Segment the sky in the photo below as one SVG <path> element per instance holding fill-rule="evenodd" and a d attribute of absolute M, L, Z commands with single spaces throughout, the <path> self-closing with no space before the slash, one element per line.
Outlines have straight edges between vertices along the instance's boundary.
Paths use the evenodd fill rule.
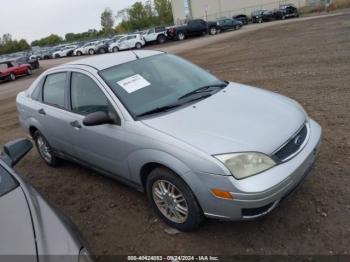
<path fill-rule="evenodd" d="M 67 33 L 71 32 L 76 33 L 87 31 L 89 29 L 101 30 L 100 21 L 100 15 L 106 7 L 110 7 L 115 15 L 118 10 L 131 6 L 137 0 L 6 0 L 6 4 L 0 8 L 0 36 L 6 33 L 10 33 L 13 39 L 26 39 L 28 42 L 45 37 L 53 33 L 57 34 L 63 37 Z"/>

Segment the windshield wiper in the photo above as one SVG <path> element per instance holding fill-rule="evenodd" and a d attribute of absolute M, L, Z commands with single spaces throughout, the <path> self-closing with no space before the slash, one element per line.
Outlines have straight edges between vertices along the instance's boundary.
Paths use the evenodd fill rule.
<path fill-rule="evenodd" d="M 136 116 L 139 117 L 149 115 L 162 112 L 175 108 L 181 106 L 181 104 L 172 104 L 170 105 L 159 107 L 156 108 L 145 112 L 138 115 Z"/>
<path fill-rule="evenodd" d="M 203 95 L 185 101 L 180 103 L 180 102 L 156 108 L 145 112 L 138 115 L 136 115 L 136 117 L 140 117 L 157 113 L 161 113 L 162 112 L 167 111 L 174 108 L 179 107 L 185 104 L 199 100 L 204 99 L 211 96 L 211 94 L 201 94 Z"/>
<path fill-rule="evenodd" d="M 201 93 L 206 92 L 210 92 L 214 90 L 208 90 L 212 88 L 212 87 L 223 88 L 225 87 L 229 84 L 225 82 L 222 82 L 220 83 L 209 85 L 203 86 L 192 91 L 178 98 L 178 100 L 181 100 L 190 96 Z"/>

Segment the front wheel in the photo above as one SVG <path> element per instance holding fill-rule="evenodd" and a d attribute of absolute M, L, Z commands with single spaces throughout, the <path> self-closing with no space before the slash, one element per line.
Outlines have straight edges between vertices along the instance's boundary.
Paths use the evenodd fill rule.
<path fill-rule="evenodd" d="M 27 68 L 27 75 L 32 75 L 32 71 L 31 68 Z"/>
<path fill-rule="evenodd" d="M 141 49 L 142 48 L 142 44 L 138 42 L 138 43 L 135 44 L 135 48 L 137 49 Z"/>
<path fill-rule="evenodd" d="M 94 55 L 95 54 L 95 50 L 93 49 L 91 49 L 88 51 L 89 55 Z"/>
<path fill-rule="evenodd" d="M 119 51 L 118 47 L 113 47 L 112 52 L 118 52 Z"/>
<path fill-rule="evenodd" d="M 179 32 L 177 35 L 177 39 L 180 41 L 184 40 L 185 38 L 185 34 L 183 32 Z"/>
<path fill-rule="evenodd" d="M 47 165 L 52 166 L 57 166 L 59 163 L 59 159 L 53 155 L 53 150 L 44 136 L 38 131 L 37 131 L 33 134 L 33 138 L 35 142 L 37 149 L 41 157 L 45 162 Z"/>
<path fill-rule="evenodd" d="M 83 54 L 81 53 L 83 52 L 80 51 L 76 52 L 76 54 L 77 56 L 81 56 Z"/>
<path fill-rule="evenodd" d="M 185 182 L 173 172 L 165 168 L 160 167 L 155 169 L 150 173 L 146 182 L 146 188 L 148 197 L 155 211 L 168 225 L 181 231 L 191 231 L 197 228 L 200 224 L 203 218 L 201 209 L 191 190 Z"/>
<path fill-rule="evenodd" d="M 210 35 L 214 35 L 217 34 L 217 29 L 215 27 L 211 27 L 209 33 L 210 31 Z"/>

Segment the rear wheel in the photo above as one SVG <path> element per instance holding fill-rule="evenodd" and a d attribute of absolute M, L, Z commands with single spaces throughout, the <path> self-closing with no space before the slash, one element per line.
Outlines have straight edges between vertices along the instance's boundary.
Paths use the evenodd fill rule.
<path fill-rule="evenodd" d="M 35 142 L 37 149 L 41 157 L 45 162 L 47 164 L 50 166 L 57 166 L 59 163 L 59 159 L 53 155 L 53 151 L 51 147 L 44 136 L 38 131 L 35 131 L 33 135 L 33 138 Z"/>
<path fill-rule="evenodd" d="M 137 49 L 141 49 L 142 48 L 142 44 L 138 42 L 135 44 L 135 48 Z"/>
<path fill-rule="evenodd" d="M 119 50 L 119 48 L 117 47 L 113 47 L 112 50 L 114 52 L 118 52 Z"/>
<path fill-rule="evenodd" d="M 88 53 L 90 54 L 88 55 L 94 55 L 95 54 L 95 50 L 93 49 L 89 49 Z"/>
<path fill-rule="evenodd" d="M 27 75 L 32 75 L 32 71 L 31 68 L 27 68 Z"/>
<path fill-rule="evenodd" d="M 81 53 L 83 52 L 80 51 L 76 52 L 76 54 L 77 56 L 81 56 L 83 54 Z"/>
<path fill-rule="evenodd" d="M 12 72 L 9 76 L 9 80 L 12 81 L 14 81 L 16 79 L 16 75 L 13 73 Z"/>
<path fill-rule="evenodd" d="M 162 44 L 165 43 L 166 39 L 167 38 L 163 35 L 159 35 L 157 38 L 157 42 L 158 44 Z"/>
<path fill-rule="evenodd" d="M 173 172 L 163 167 L 160 167 L 153 170 L 149 175 L 146 182 L 146 188 L 148 197 L 154 210 L 168 225 L 182 231 L 189 231 L 193 230 L 199 226 L 203 218 L 201 209 L 191 190 L 185 182 Z"/>

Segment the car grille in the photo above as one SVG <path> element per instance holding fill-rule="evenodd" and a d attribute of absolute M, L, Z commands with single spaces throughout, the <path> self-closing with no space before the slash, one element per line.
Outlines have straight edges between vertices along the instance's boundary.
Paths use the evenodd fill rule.
<path fill-rule="evenodd" d="M 304 142 L 307 136 L 308 130 L 308 129 L 306 124 L 304 124 L 302 128 L 284 145 L 274 153 L 274 156 L 278 159 L 282 161 L 285 160 L 291 156 L 298 151 Z"/>

